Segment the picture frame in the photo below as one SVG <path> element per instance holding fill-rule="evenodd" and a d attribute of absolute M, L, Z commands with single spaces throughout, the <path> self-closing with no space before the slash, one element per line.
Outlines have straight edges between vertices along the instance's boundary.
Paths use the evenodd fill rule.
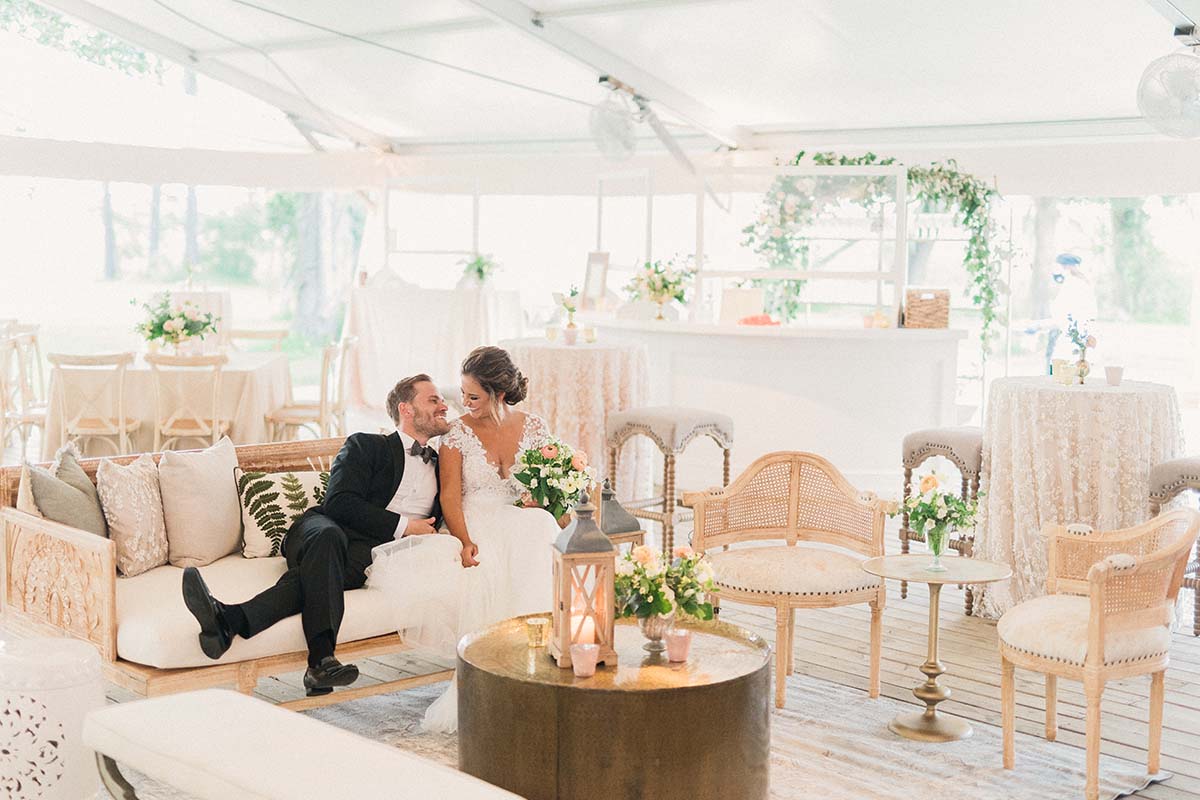
<path fill-rule="evenodd" d="M 588 254 L 584 284 L 581 292 L 580 303 L 581 309 L 595 310 L 604 307 L 607 288 L 607 274 L 609 263 L 609 253 L 605 251 L 595 251 Z"/>

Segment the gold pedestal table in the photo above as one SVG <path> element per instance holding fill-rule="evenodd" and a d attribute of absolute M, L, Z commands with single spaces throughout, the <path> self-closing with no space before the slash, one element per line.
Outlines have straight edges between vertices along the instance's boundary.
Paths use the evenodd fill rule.
<path fill-rule="evenodd" d="M 615 632 L 616 666 L 600 666 L 593 677 L 581 678 L 555 664 L 545 648 L 528 648 L 523 618 L 514 618 L 462 639 L 457 650 L 459 769 L 531 800 L 654 798 L 658 800 L 764 800 L 768 797 L 771 649 L 762 638 L 725 623 L 696 623 L 688 662 L 671 664 L 664 654 L 650 654 L 641 648 L 646 641 L 634 623 L 619 622 Z"/>
<path fill-rule="evenodd" d="M 937 678 L 947 671 L 938 656 L 938 637 L 940 590 L 944 584 L 978 585 L 1005 580 L 1013 574 L 1007 565 L 973 558 L 949 557 L 942 560 L 943 571 L 926 570 L 934 558 L 926 553 L 877 557 L 866 560 L 862 566 L 865 571 L 882 578 L 929 584 L 928 659 L 919 667 L 927 680 L 913 690 L 914 695 L 927 705 L 925 711 L 901 713 L 889 724 L 889 729 L 900 736 L 919 741 L 944 742 L 968 738 L 973 731 L 964 719 L 937 714 L 937 705 L 951 696 L 950 690 L 938 683 Z"/>

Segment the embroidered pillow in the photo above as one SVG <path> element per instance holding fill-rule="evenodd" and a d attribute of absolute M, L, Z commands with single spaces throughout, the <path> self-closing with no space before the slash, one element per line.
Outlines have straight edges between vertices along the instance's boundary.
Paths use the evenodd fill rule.
<path fill-rule="evenodd" d="M 237 456 L 232 442 L 226 436 L 214 446 L 199 452 L 163 452 L 159 464 L 159 482 L 168 541 L 169 563 L 179 567 L 204 566 L 237 551 L 241 540 L 241 521 L 235 475 Z"/>
<path fill-rule="evenodd" d="M 69 443 L 56 453 L 54 461 L 48 469 L 27 463 L 23 465 L 18 492 L 18 509 L 25 512 L 102 536 L 107 536 L 107 528 L 96 488 L 78 462 L 78 452 L 73 444 Z"/>
<path fill-rule="evenodd" d="M 97 487 L 110 537 L 115 542 L 117 566 L 122 575 L 131 577 L 168 562 L 168 544 L 159 483 L 158 468 L 152 456 L 145 454 L 124 467 L 107 460 L 100 462 L 97 472 Z"/>
<path fill-rule="evenodd" d="M 323 501 L 329 478 L 329 471 L 321 471 L 268 473 L 251 471 L 243 471 L 239 468 L 237 472 L 237 484 L 243 528 L 243 555 L 247 558 L 281 556 L 283 539 L 292 524 L 308 509 L 318 505 Z"/>

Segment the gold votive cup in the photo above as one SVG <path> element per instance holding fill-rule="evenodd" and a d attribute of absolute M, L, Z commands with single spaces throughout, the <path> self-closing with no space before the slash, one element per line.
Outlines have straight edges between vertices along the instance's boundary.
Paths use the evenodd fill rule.
<path fill-rule="evenodd" d="M 597 333 L 595 327 L 585 327 L 583 330 L 583 338 L 586 343 L 594 343 L 597 339 Z"/>
<path fill-rule="evenodd" d="M 548 642 L 549 626 L 549 619 L 542 617 L 529 618 L 525 621 L 528 646 L 531 648 L 538 648 L 546 646 Z"/>

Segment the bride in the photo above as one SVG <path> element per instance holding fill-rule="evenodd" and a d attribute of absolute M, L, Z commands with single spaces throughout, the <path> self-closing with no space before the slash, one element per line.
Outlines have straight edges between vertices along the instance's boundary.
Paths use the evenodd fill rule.
<path fill-rule="evenodd" d="M 556 522 L 545 509 L 515 506 L 525 489 L 511 474 L 520 452 L 539 446 L 550 434 L 542 418 L 509 408 L 527 397 L 527 381 L 501 347 L 480 347 L 471 352 L 461 365 L 463 404 L 467 411 L 441 439 L 438 455 L 441 505 L 449 535 L 412 536 L 375 548 L 369 583 L 389 593 L 398 629 L 407 642 L 445 658 L 454 658 L 459 638 L 512 616 L 549 611 L 552 601 L 552 561 L 550 548 L 566 519 Z M 425 730 L 452 732 L 457 728 L 457 691 L 454 682 L 427 710 L 423 724 Z"/>

